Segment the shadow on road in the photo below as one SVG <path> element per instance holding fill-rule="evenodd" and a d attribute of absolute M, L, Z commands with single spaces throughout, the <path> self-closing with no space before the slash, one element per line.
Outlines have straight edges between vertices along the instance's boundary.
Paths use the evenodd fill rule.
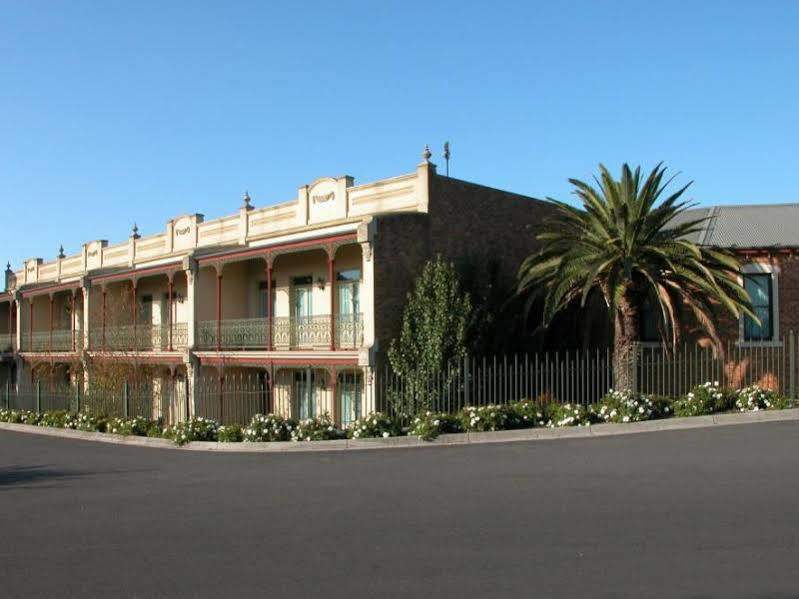
<path fill-rule="evenodd" d="M 42 465 L 0 467 L 0 491 L 11 488 L 30 487 L 36 486 L 38 488 L 52 487 L 54 482 L 68 479 L 91 476 L 120 473 L 120 470 L 102 471 L 85 471 L 61 469 L 49 465 Z M 135 472 L 150 471 L 150 469 L 138 470 Z"/>

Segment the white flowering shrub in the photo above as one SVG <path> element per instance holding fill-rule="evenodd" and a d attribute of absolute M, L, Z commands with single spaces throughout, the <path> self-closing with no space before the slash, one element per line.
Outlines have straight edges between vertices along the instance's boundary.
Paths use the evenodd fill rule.
<path fill-rule="evenodd" d="M 549 428 L 568 426 L 589 426 L 594 419 L 594 415 L 592 411 L 579 404 L 567 404 L 555 404 L 550 407 L 549 418 L 546 424 Z"/>
<path fill-rule="evenodd" d="M 468 432 L 481 432 L 503 430 L 518 428 L 518 418 L 515 412 L 507 405 L 489 405 L 478 407 L 467 407 L 462 410 L 460 414 L 461 422 L 464 430 Z"/>
<path fill-rule="evenodd" d="M 4 410 L 0 411 L 0 421 L 11 423 L 24 424 L 38 424 L 41 416 L 35 412 L 27 410 L 17 410 L 11 409 L 9 410 Z"/>
<path fill-rule="evenodd" d="M 109 419 L 106 425 L 105 432 L 129 436 L 156 436 L 162 425 L 161 422 L 151 420 L 140 416 L 134 417 L 117 417 Z"/>
<path fill-rule="evenodd" d="M 666 398 L 655 397 L 627 390 L 621 391 L 612 389 L 602 399 L 599 403 L 591 408 L 598 422 L 624 423 L 642 421 L 666 417 L 672 414 L 671 402 Z"/>
<path fill-rule="evenodd" d="M 409 435 L 417 437 L 424 440 L 430 440 L 435 438 L 442 434 L 463 432 L 462 420 L 458 415 L 446 413 L 438 413 L 429 411 L 425 411 L 415 416 L 408 431 Z"/>
<path fill-rule="evenodd" d="M 354 421 L 348 425 L 345 432 L 348 438 L 358 439 L 359 438 L 384 438 L 400 435 L 400 428 L 397 423 L 385 414 L 377 412 Z"/>
<path fill-rule="evenodd" d="M 785 409 L 791 407 L 791 403 L 787 398 L 772 390 L 760 387 L 759 385 L 751 385 L 736 392 L 735 406 L 740 412 L 751 411 L 781 409 Z"/>
<path fill-rule="evenodd" d="M 536 426 L 545 426 L 549 418 L 549 411 L 551 404 L 539 401 L 527 400 L 521 400 L 510 404 L 508 406 L 515 416 L 517 422 L 518 428 L 528 428 Z"/>
<path fill-rule="evenodd" d="M 220 426 L 217 431 L 217 441 L 221 443 L 235 443 L 242 442 L 244 438 L 242 427 L 236 424 L 230 425 Z"/>
<path fill-rule="evenodd" d="M 71 412 L 64 422 L 64 428 L 92 432 L 105 432 L 107 427 L 108 422 L 105 417 L 98 417 L 83 413 L 76 414 Z"/>
<path fill-rule="evenodd" d="M 42 413 L 40 416 L 37 424 L 40 426 L 44 426 L 58 428 L 64 428 L 65 422 L 70 418 L 70 413 L 64 410 L 54 410 Z"/>
<path fill-rule="evenodd" d="M 721 388 L 718 381 L 701 384 L 695 387 L 688 393 L 677 400 L 673 404 L 674 414 L 677 416 L 690 416 L 705 415 L 732 409 L 734 398 L 734 394 Z"/>
<path fill-rule="evenodd" d="M 243 431 L 243 439 L 247 442 L 262 442 L 287 441 L 291 439 L 291 434 L 298 424 L 279 415 L 269 414 L 256 414 L 251 420 L 250 424 Z"/>
<path fill-rule="evenodd" d="M 319 417 L 300 420 L 297 424 L 290 432 L 292 441 L 305 441 L 328 440 L 338 439 L 344 436 L 342 432 L 333 423 L 329 415 L 327 414 Z"/>
<path fill-rule="evenodd" d="M 194 441 L 217 441 L 217 436 L 219 427 L 219 423 L 212 419 L 200 417 L 194 417 L 191 420 L 174 424 L 163 429 L 163 437 L 169 439 L 173 440 L 176 444 L 181 445 Z"/>

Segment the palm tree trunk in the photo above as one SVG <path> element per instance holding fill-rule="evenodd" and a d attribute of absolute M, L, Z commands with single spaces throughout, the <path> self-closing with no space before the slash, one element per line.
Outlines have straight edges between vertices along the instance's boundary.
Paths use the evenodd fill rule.
<path fill-rule="evenodd" d="M 614 389 L 619 390 L 632 389 L 634 380 L 634 345 L 638 331 L 638 313 L 635 303 L 625 296 L 620 299 L 617 312 L 614 319 L 614 336 L 613 371 Z"/>

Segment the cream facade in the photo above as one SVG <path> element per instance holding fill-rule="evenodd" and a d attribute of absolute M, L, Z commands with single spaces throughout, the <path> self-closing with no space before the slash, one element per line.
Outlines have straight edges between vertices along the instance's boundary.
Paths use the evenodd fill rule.
<path fill-rule="evenodd" d="M 182 215 L 168 221 L 163 232 L 141 237 L 136 229 L 125 242 L 111 244 L 103 239 L 88 241 L 76 255 L 60 255 L 53 261 L 31 258 L 17 270 L 6 270 L 6 292 L 0 296 L 0 349 L 8 368 L 3 376 L 15 386 L 31 377 L 41 364 L 74 379 L 79 369 L 88 373 L 85 383 L 91 385 L 92 363 L 99 360 L 158 366 L 163 381 L 180 381 L 186 388 L 178 400 L 188 407 L 174 410 L 184 416 L 197 413 L 203 379 L 257 374 L 264 382 L 263 409 L 301 418 L 329 412 L 340 425 L 375 409 L 374 371 L 398 325 L 406 293 L 424 261 L 438 252 L 454 259 L 465 253 L 519 263 L 523 255 L 506 244 L 524 234 L 524 252 L 530 251 L 530 225 L 540 221 L 542 203 L 438 175 L 426 149 L 421 163 L 409 174 L 357 186 L 351 176 L 321 178 L 299 189 L 295 200 L 262 208 L 253 208 L 246 194 L 237 213 L 207 222 L 201 214 Z"/>

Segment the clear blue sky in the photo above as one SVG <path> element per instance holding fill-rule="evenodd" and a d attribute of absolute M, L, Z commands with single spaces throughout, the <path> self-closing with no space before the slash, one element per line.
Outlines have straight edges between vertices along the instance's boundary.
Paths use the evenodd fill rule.
<path fill-rule="evenodd" d="M 679 181 L 696 180 L 690 195 L 700 203 L 754 203 L 799 201 L 795 180 L 799 169 L 799 2 L 438 2 L 359 3 L 337 2 L 28 2 L 0 0 L 0 258 L 18 268 L 25 257 L 54 258 L 61 242 L 70 255 L 89 239 L 125 240 L 135 220 L 144 235 L 163 231 L 166 219 L 195 210 L 211 218 L 236 211 L 246 188 L 257 206 L 293 199 L 299 186 L 323 175 L 351 174 L 362 182 L 412 171 L 426 142 L 439 162 L 443 141 L 452 142 L 451 175 L 538 197 L 569 198 L 568 177 L 589 178 L 601 161 L 616 171 L 624 160 L 651 168 L 659 159 L 683 173 Z"/>

